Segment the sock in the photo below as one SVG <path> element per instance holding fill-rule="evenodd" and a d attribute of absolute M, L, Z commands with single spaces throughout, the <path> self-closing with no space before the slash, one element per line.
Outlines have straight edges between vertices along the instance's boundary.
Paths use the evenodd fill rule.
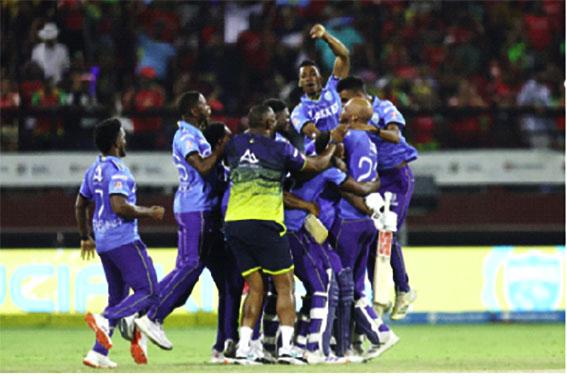
<path fill-rule="evenodd" d="M 243 326 L 241 326 L 239 331 L 240 339 L 238 344 L 238 348 L 244 351 L 248 350 L 250 346 L 250 343 L 253 332 L 253 329 L 249 327 Z"/>
<path fill-rule="evenodd" d="M 293 326 L 288 326 L 280 325 L 280 328 L 282 340 L 282 347 L 284 348 L 288 348 L 292 346 L 292 341 L 294 329 Z"/>

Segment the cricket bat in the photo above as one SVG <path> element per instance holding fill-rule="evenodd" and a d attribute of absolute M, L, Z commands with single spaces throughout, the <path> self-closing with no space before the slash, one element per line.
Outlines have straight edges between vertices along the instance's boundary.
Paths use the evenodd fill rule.
<path fill-rule="evenodd" d="M 391 253 L 393 238 L 393 234 L 396 230 L 396 213 L 390 211 L 390 205 L 392 198 L 392 192 L 384 192 L 384 201 L 385 203 L 384 212 L 379 221 L 379 233 L 374 270 L 373 287 L 373 303 L 379 314 L 386 312 L 391 307 L 392 303 L 391 298 L 393 290 L 393 274 L 390 262 Z"/>

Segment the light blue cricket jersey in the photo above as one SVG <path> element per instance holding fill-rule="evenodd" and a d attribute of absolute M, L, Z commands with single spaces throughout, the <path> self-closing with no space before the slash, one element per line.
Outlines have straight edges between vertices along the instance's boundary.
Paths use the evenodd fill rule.
<path fill-rule="evenodd" d="M 378 171 L 392 168 L 405 161 L 408 162 L 415 160 L 418 156 L 417 150 L 413 147 L 409 145 L 404 136 L 400 133 L 400 142 L 397 144 L 386 141 L 379 137 L 377 134 L 369 133 L 370 138 L 376 146 L 378 154 Z M 377 128 L 386 129 L 387 124 L 392 123 L 396 123 L 399 127 L 401 132 L 406 124 L 405 119 L 396 107 L 389 100 L 382 100 L 374 96 L 372 103 L 374 113 L 369 123 Z"/>
<path fill-rule="evenodd" d="M 184 121 L 179 121 L 177 130 L 173 139 L 173 161 L 178 171 L 179 177 L 179 186 L 176 192 L 174 200 L 174 213 L 180 213 L 197 212 L 213 210 L 218 203 L 218 198 L 215 191 L 216 170 L 214 169 L 204 177 L 194 168 L 187 162 L 186 157 L 190 154 L 196 152 L 203 158 L 208 157 L 212 152 L 211 147 L 202 133 L 198 128 Z"/>
<path fill-rule="evenodd" d="M 312 121 L 320 131 L 330 131 L 337 127 L 339 123 L 339 116 L 341 109 L 341 101 L 336 89 L 339 79 L 331 74 L 325 86 L 321 91 L 319 99 L 315 100 L 310 99 L 305 93 L 301 98 L 300 102 L 293 110 L 291 116 L 291 122 L 295 129 L 299 134 L 303 134 L 302 129 L 305 124 Z M 308 142 L 310 139 L 306 137 L 304 142 Z"/>
<path fill-rule="evenodd" d="M 347 161 L 347 166 L 349 175 L 358 182 L 367 182 L 376 179 L 377 175 L 377 153 L 376 146 L 371 141 L 366 131 L 358 130 L 349 130 L 344 139 L 344 144 Z M 355 208 L 345 199 L 341 199 L 338 206 L 338 216 L 344 219 L 358 219 L 367 217 L 367 215 L 359 211 Z"/>
<path fill-rule="evenodd" d="M 128 168 L 122 163 L 121 159 L 113 156 L 99 156 L 85 173 L 79 192 L 85 198 L 90 201 L 94 201 L 95 205 L 92 222 L 96 243 L 96 252 L 103 253 L 140 239 L 138 232 L 137 219 L 130 220 L 118 216 L 112 209 L 110 202 L 110 195 L 117 194 L 125 196 L 129 204 L 136 205 L 136 184 L 134 178 Z"/>
<path fill-rule="evenodd" d="M 317 200 L 323 191 L 327 183 L 330 183 L 339 186 L 347 179 L 347 175 L 336 167 L 331 167 L 320 173 L 311 179 L 298 183 L 290 192 L 305 201 L 312 202 Z M 285 224 L 289 231 L 299 231 L 303 226 L 307 213 L 306 211 L 298 209 L 285 209 Z"/>

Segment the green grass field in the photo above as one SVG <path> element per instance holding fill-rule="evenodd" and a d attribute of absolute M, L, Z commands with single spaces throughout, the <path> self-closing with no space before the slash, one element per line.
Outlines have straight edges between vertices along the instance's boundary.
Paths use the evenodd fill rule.
<path fill-rule="evenodd" d="M 166 328 L 169 338 L 174 342 L 174 350 L 167 352 L 150 345 L 150 364 L 143 366 L 136 366 L 130 357 L 129 344 L 116 335 L 110 357 L 119 364 L 115 372 L 299 372 L 407 372 L 535 371 L 565 372 L 565 326 L 561 324 L 487 324 L 483 325 L 431 325 L 399 326 L 396 330 L 401 339 L 397 345 L 377 359 L 364 364 L 299 366 L 270 365 L 245 367 L 207 364 L 215 331 L 212 327 Z M 82 365 L 82 357 L 90 348 L 95 338 L 89 328 L 13 327 L 4 327 L 0 331 L 0 372 L 110 372 L 93 370 Z"/>

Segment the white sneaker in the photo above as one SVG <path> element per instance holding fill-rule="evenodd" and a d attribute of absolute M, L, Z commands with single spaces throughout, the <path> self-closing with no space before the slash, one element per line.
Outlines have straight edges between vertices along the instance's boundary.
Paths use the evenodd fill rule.
<path fill-rule="evenodd" d="M 139 330 L 136 326 L 133 330 L 133 337 L 131 341 L 131 345 L 130 349 L 131 355 L 134 360 L 135 364 L 148 364 L 147 336 Z"/>
<path fill-rule="evenodd" d="M 331 352 L 325 359 L 324 363 L 329 364 L 345 364 L 349 363 L 348 359 L 344 357 L 339 357 L 335 355 L 335 354 Z"/>
<path fill-rule="evenodd" d="M 120 319 L 117 325 L 121 335 L 125 340 L 130 341 L 134 338 L 134 330 L 135 326 L 134 323 L 134 319 L 138 317 L 138 316 L 137 312 L 136 314 L 126 317 Z"/>
<path fill-rule="evenodd" d="M 305 351 L 305 352 L 303 356 L 306 362 L 311 365 L 312 364 L 318 364 L 323 363 L 327 360 L 323 353 L 319 350 L 316 351 Z"/>
<path fill-rule="evenodd" d="M 393 320 L 400 320 L 406 317 L 408 310 L 410 306 L 417 298 L 417 294 L 415 290 L 411 289 L 407 292 L 397 292 L 396 301 L 392 310 L 390 317 Z"/>
<path fill-rule="evenodd" d="M 84 319 L 87 324 L 95 333 L 96 338 L 99 343 L 108 351 L 112 346 L 112 342 L 109 333 L 109 325 L 108 320 L 99 314 L 93 314 L 89 312 L 85 315 Z"/>
<path fill-rule="evenodd" d="M 83 364 L 90 367 L 95 368 L 116 368 L 118 364 L 110 360 L 108 356 L 105 356 L 97 352 L 90 350 L 87 354 L 83 360 Z"/>
<path fill-rule="evenodd" d="M 214 364 L 226 364 L 225 357 L 223 353 L 224 352 L 220 352 L 215 349 L 212 349 L 212 352 L 211 357 L 209 361 L 209 363 Z"/>
<path fill-rule="evenodd" d="M 174 347 L 165 334 L 162 324 L 150 320 L 147 316 L 142 316 L 144 317 L 134 319 L 135 324 L 151 341 L 159 347 L 165 350 L 170 350 Z"/>
<path fill-rule="evenodd" d="M 391 330 L 385 332 L 380 332 L 380 345 L 372 345 L 364 357 L 364 361 L 366 362 L 370 360 L 379 356 L 399 342 L 400 338 Z"/>
<path fill-rule="evenodd" d="M 299 348 L 295 347 L 281 347 L 278 351 L 278 363 L 282 364 L 303 365 L 307 364 L 303 356 L 304 351 Z"/>
<path fill-rule="evenodd" d="M 261 358 L 257 358 L 253 353 L 251 348 L 249 346 L 249 348 L 245 350 L 240 348 L 237 348 L 236 355 L 234 359 L 233 358 L 232 363 L 244 365 L 262 365 Z"/>
<path fill-rule="evenodd" d="M 364 361 L 364 357 L 359 355 L 356 355 L 352 350 L 348 350 L 345 354 L 344 358 L 346 359 L 348 363 L 361 363 Z"/>

